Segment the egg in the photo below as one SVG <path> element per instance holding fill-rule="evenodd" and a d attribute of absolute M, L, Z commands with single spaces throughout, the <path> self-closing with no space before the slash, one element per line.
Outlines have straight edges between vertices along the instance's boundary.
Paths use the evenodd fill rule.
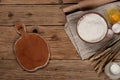
<path fill-rule="evenodd" d="M 120 65 L 116 64 L 118 63 L 113 63 L 110 68 L 110 71 L 115 75 L 120 74 Z"/>
<path fill-rule="evenodd" d="M 112 26 L 112 28 L 113 32 L 117 34 L 119 34 L 120 32 L 120 22 L 115 24 Z"/>

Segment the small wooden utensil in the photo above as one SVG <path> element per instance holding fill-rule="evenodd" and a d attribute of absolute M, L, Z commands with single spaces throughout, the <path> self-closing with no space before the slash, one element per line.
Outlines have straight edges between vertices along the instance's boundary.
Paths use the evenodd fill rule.
<path fill-rule="evenodd" d="M 33 33 L 31 33 L 27 34 L 26 31 L 25 26 L 23 24 L 17 23 L 15 26 L 18 33 L 21 34 L 21 37 L 16 41 L 15 46 L 14 46 L 17 59 L 18 63 L 22 66 L 22 68 L 28 71 L 34 71 L 38 69 L 38 68 L 42 68 L 47 65 L 47 64 L 49 60 L 50 55 L 49 51 L 48 46 L 43 38 L 37 34 Z"/>

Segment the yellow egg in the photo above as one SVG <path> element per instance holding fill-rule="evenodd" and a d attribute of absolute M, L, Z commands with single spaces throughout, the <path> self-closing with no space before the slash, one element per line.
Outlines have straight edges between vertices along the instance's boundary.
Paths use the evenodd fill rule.
<path fill-rule="evenodd" d="M 116 8 L 110 8 L 112 9 L 108 9 L 106 12 L 106 17 L 108 21 L 112 24 L 117 23 L 119 20 L 120 22 L 120 13 L 118 9 Z"/>
<path fill-rule="evenodd" d="M 117 22 L 118 20 L 119 22 L 120 18 L 118 14 L 113 14 L 112 17 L 113 20 Z"/>

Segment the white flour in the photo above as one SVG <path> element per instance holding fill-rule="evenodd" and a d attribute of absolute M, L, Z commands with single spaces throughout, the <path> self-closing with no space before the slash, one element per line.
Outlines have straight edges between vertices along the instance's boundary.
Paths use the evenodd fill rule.
<path fill-rule="evenodd" d="M 95 13 L 91 13 L 84 15 L 78 22 L 77 28 L 78 32 L 78 33 L 82 39 L 88 42 L 91 42 L 92 43 L 101 41 L 105 36 L 107 32 L 107 24 L 103 17 L 102 17 L 99 15 Z"/>

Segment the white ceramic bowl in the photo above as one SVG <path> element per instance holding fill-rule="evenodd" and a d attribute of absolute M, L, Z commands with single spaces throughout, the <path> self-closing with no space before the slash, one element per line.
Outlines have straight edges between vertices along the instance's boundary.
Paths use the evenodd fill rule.
<path fill-rule="evenodd" d="M 113 74 L 110 69 L 113 64 L 118 64 L 120 67 L 120 62 L 112 62 L 108 63 L 105 67 L 105 72 L 107 76 L 111 79 L 117 80 L 120 79 L 120 73 L 118 74 Z"/>

